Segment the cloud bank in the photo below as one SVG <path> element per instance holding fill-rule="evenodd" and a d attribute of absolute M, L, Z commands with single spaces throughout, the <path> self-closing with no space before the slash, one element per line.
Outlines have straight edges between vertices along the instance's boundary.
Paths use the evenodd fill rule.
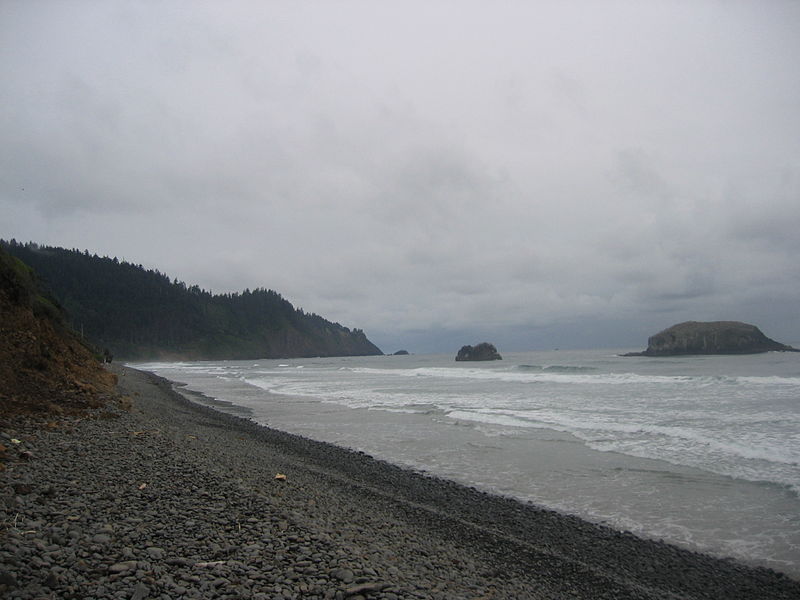
<path fill-rule="evenodd" d="M 547 347 L 642 346 L 648 335 L 679 320 L 734 319 L 751 321 L 782 342 L 800 341 L 797 305 L 800 294 L 800 70 L 800 7 L 795 3 L 587 3 L 347 2 L 328 5 L 308 2 L 6 3 L 0 6 L 1 146 L 0 153 L 0 237 L 80 248 L 128 259 L 218 292 L 263 286 L 276 289 L 298 306 L 366 332 L 383 350 L 444 351 L 485 338 L 508 350 Z"/>

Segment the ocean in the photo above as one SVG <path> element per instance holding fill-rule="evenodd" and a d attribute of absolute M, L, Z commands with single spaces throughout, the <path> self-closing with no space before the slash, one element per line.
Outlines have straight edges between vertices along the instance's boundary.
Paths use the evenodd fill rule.
<path fill-rule="evenodd" d="M 660 358 L 619 356 L 624 351 L 594 350 L 511 353 L 494 362 L 454 362 L 454 355 L 424 355 L 131 364 L 180 383 L 177 389 L 194 400 L 272 427 L 365 452 L 374 457 L 491 492 L 527 501 L 643 536 L 777 570 L 800 578 L 800 353 Z"/>

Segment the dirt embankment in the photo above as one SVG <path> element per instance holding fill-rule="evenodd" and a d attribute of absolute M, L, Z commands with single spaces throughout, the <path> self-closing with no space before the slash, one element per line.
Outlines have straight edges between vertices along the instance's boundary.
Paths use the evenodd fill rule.
<path fill-rule="evenodd" d="M 116 376 L 106 370 L 90 348 L 66 325 L 63 313 L 59 306 L 41 290 L 31 269 L 17 259 L 0 250 L 0 421 L 21 414 L 46 415 L 68 413 L 99 406 L 115 393 Z"/>

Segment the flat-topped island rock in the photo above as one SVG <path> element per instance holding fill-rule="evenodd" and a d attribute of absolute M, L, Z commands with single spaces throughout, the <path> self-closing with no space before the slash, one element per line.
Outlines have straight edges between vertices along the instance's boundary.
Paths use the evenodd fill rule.
<path fill-rule="evenodd" d="M 752 354 L 773 351 L 786 351 L 795 352 L 800 351 L 790 346 L 774 341 L 763 334 L 758 327 L 747 323 L 732 321 L 723 321 L 703 322 L 690 321 L 674 325 L 648 338 L 648 348 L 642 352 L 629 353 L 624 356 L 666 356 L 689 355 L 730 354 Z"/>

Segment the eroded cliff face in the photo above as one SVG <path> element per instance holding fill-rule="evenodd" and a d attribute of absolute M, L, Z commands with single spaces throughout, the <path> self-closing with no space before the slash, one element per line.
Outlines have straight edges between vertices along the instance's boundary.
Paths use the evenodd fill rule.
<path fill-rule="evenodd" d="M 672 326 L 648 338 L 648 348 L 643 352 L 629 354 L 633 356 L 661 356 L 719 354 L 749 354 L 773 351 L 798 351 L 793 348 L 775 341 L 764 335 L 757 326 L 745 323 L 732 321 L 698 322 L 690 321 Z"/>
<path fill-rule="evenodd" d="M 23 413 L 67 413 L 102 405 L 115 391 L 116 376 L 104 369 L 101 363 L 76 335 L 65 326 L 60 309 L 38 292 L 33 274 L 27 266 L 0 250 L 0 419 Z"/>

